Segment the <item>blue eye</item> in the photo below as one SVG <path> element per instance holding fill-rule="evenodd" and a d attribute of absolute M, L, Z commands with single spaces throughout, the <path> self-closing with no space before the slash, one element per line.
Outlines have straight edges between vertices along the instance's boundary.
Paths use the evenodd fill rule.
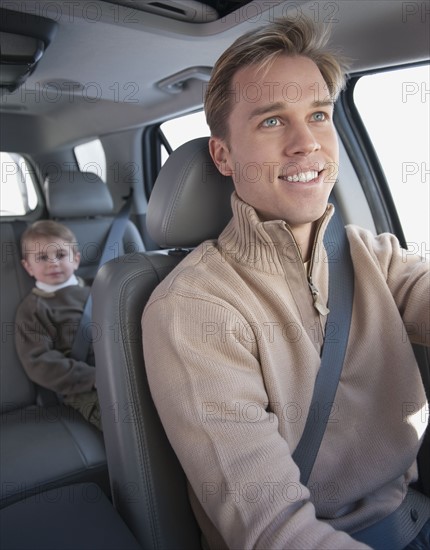
<path fill-rule="evenodd" d="M 278 118 L 274 117 L 271 117 L 263 121 L 262 126 L 267 127 L 273 127 L 277 126 L 279 122 Z"/>
<path fill-rule="evenodd" d="M 325 113 L 321 112 L 317 112 L 312 115 L 312 116 L 314 120 L 318 122 L 325 121 L 327 117 L 326 117 Z"/>

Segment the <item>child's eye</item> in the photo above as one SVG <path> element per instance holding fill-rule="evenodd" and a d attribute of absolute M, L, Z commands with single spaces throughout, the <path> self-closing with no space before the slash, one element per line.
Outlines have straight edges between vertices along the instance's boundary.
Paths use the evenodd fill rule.
<path fill-rule="evenodd" d="M 42 255 L 39 257 L 39 261 L 41 261 L 45 262 L 49 260 L 48 255 Z"/>
<path fill-rule="evenodd" d="M 66 253 L 67 252 L 61 251 L 57 253 L 57 258 L 58 260 L 62 259 L 66 257 Z"/>
<path fill-rule="evenodd" d="M 270 117 L 262 122 L 262 126 L 267 128 L 270 127 L 275 127 L 279 125 L 280 123 L 279 119 L 276 117 Z"/>

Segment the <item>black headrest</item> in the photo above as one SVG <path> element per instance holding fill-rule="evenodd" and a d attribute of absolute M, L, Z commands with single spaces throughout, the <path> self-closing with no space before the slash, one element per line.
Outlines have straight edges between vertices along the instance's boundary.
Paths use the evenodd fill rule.
<path fill-rule="evenodd" d="M 210 156 L 208 148 L 208 138 L 198 138 L 184 144 L 172 152 L 158 176 L 148 204 L 147 223 L 148 231 L 155 242 L 164 248 L 195 247 L 204 240 L 217 238 L 232 216 L 231 205 L 231 195 L 234 189 L 232 180 L 220 174 Z"/>
<path fill-rule="evenodd" d="M 48 210 L 51 217 L 56 218 L 77 218 L 102 215 L 111 215 L 113 211 L 113 201 L 109 190 L 107 186 L 95 173 L 75 171 L 65 171 L 60 174 L 56 174 L 52 176 L 48 176 L 45 181 L 45 190 Z"/>

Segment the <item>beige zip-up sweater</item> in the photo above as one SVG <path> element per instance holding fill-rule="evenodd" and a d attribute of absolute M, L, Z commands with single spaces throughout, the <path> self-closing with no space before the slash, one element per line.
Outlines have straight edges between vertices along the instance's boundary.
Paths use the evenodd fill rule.
<path fill-rule="evenodd" d="M 261 222 L 254 209 L 232 194 L 233 218 L 216 242 L 205 242 L 194 250 L 155 290 L 143 314 L 144 352 L 151 391 L 165 430 L 189 480 L 192 504 L 210 547 L 249 548 L 340 549 L 367 548 L 349 536 L 391 513 L 400 505 L 408 484 L 417 477 L 415 458 L 428 420 L 428 405 L 410 341 L 429 345 L 430 288 L 429 267 L 423 260 L 402 250 L 395 236 L 385 234 L 375 237 L 368 231 L 348 225 L 347 229 L 355 275 L 355 290 L 350 337 L 342 374 L 327 427 L 307 488 L 299 483 L 299 471 L 291 456 L 302 435 L 320 362 L 320 352 L 328 295 L 328 256 L 333 257 L 337 250 L 325 250 L 322 239 L 333 209 L 330 205 L 318 231 L 309 271 L 313 285 L 311 291 L 298 247 L 285 221 Z M 325 338 L 336 339 L 336 327 L 328 325 Z"/>

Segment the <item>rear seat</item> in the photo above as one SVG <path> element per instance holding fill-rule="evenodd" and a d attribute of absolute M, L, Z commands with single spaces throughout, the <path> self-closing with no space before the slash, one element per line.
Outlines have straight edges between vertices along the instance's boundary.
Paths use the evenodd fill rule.
<path fill-rule="evenodd" d="M 102 434 L 72 409 L 57 403 L 50 392 L 42 392 L 26 375 L 17 356 L 15 348 L 15 313 L 18 305 L 34 283 L 20 265 L 20 255 L 13 223 L 1 222 L 0 227 L 1 253 L 1 320 L 2 334 L 0 368 L 1 413 L 0 420 L 0 508 L 39 492 L 71 483 L 93 481 L 108 491 L 108 480 L 105 451 Z"/>
<path fill-rule="evenodd" d="M 74 410 L 59 403 L 54 393 L 39 387 L 28 379 L 17 356 L 15 348 L 15 313 L 18 305 L 34 284 L 20 264 L 19 235 L 24 229 L 24 222 L 0 222 L 1 256 L 1 321 L 2 333 L 0 371 L 0 508 L 46 490 L 74 483 L 96 482 L 106 493 L 110 492 L 103 437 L 96 428 L 87 422 Z M 78 274 L 87 279 L 95 277 L 105 238 L 114 217 L 112 200 L 106 185 L 94 175 L 74 172 L 65 174 L 58 180 L 47 180 L 45 190 L 50 216 L 70 227 L 77 237 L 80 246 L 82 259 Z M 143 242 L 135 226 L 129 221 L 123 243 L 114 243 L 114 255 L 144 250 Z"/>

